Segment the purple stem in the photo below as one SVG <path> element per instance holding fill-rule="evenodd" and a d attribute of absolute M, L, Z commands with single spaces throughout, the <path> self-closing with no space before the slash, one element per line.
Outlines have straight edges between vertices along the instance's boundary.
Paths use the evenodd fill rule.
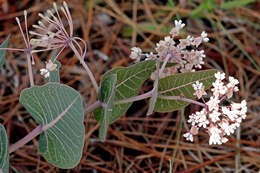
<path fill-rule="evenodd" d="M 70 43 L 69 44 L 70 48 L 71 48 L 77 57 L 80 61 L 83 66 L 87 72 L 95 89 L 96 91 L 97 94 L 98 92 L 98 87 L 97 83 L 93 74 L 87 65 L 84 60 L 84 57 L 81 56 L 78 51 L 75 47 L 72 42 Z"/>
<path fill-rule="evenodd" d="M 25 49 L 12 48 L 0 48 L 0 50 L 5 50 L 14 51 L 18 51 L 25 52 L 27 50 Z"/>
<path fill-rule="evenodd" d="M 23 138 L 14 144 L 9 147 L 9 153 L 11 153 L 24 145 L 40 134 L 43 132 L 42 126 L 40 125 L 38 126 L 32 131 Z"/>
<path fill-rule="evenodd" d="M 96 102 L 89 106 L 84 110 L 86 112 L 84 113 L 89 113 L 93 111 L 97 108 L 102 106 L 102 102 L 98 101 L 96 101 Z"/>
<path fill-rule="evenodd" d="M 29 77 L 31 87 L 34 86 L 34 82 L 32 68 L 31 55 L 27 53 L 27 55 L 26 53 L 28 67 Z"/>
<path fill-rule="evenodd" d="M 43 126 L 40 125 L 36 127 L 36 128 L 23 138 L 14 144 L 9 147 L 10 153 L 11 153 L 24 145 L 43 132 Z M 115 104 L 122 104 L 136 101 L 145 99 L 151 97 L 153 92 L 152 91 L 152 90 L 148 92 L 141 95 L 135 96 L 127 99 L 116 101 Z M 177 100 L 184 101 L 190 103 L 196 104 L 201 106 L 205 108 L 207 108 L 207 105 L 203 103 L 196 101 L 195 101 L 191 99 L 185 98 L 178 96 L 159 96 L 159 98 Z M 96 102 L 86 108 L 84 111 L 87 113 L 91 112 L 97 108 L 102 106 L 102 102 L 98 101 L 96 101 Z M 45 127 L 44 125 L 44 129 L 47 130 L 47 126 L 48 128 L 50 127 L 46 125 Z"/>
<path fill-rule="evenodd" d="M 32 131 L 23 138 L 22 139 L 18 141 L 14 144 L 9 147 L 9 153 L 11 153 L 18 149 L 30 141 L 34 138 L 38 136 L 40 134 L 45 130 L 46 130 L 52 126 L 54 125 L 50 123 L 44 126 L 39 125 Z M 86 113 L 92 112 L 94 110 L 102 105 L 103 104 L 99 101 L 96 101 L 96 102 L 89 106 L 85 110 Z M 60 119 L 60 116 L 56 117 L 58 118 L 57 120 Z M 63 112 L 67 112 L 69 110 L 66 110 Z M 72 106 L 70 106 L 66 109 L 68 109 Z M 74 103 L 76 99 L 72 102 Z M 63 114 L 62 112 L 61 117 Z M 54 121 L 56 122 L 58 121 Z"/>
<path fill-rule="evenodd" d="M 152 90 L 148 92 L 141 95 L 135 96 L 127 99 L 116 101 L 115 100 L 115 104 L 122 104 L 136 101 L 145 99 L 151 97 L 153 92 L 152 91 Z M 206 104 L 190 99 L 179 96 L 164 96 L 160 95 L 157 97 L 165 99 L 177 100 L 184 101 L 186 102 L 195 104 L 206 108 L 207 106 Z"/>
<path fill-rule="evenodd" d="M 178 100 L 186 102 L 195 104 L 203 107 L 206 108 L 206 104 L 200 102 L 190 99 L 179 96 L 159 96 L 159 98 L 167 99 L 174 100 Z"/>
<path fill-rule="evenodd" d="M 171 57 L 172 55 L 171 54 L 167 54 L 167 55 L 160 70 L 159 73 L 159 78 L 160 78 L 165 68 L 167 63 Z"/>
<path fill-rule="evenodd" d="M 141 100 L 148 98 L 152 96 L 153 91 L 152 90 L 148 92 L 141 95 L 135 96 L 130 98 L 117 101 L 115 101 L 115 104 L 122 104 L 136 101 Z"/>

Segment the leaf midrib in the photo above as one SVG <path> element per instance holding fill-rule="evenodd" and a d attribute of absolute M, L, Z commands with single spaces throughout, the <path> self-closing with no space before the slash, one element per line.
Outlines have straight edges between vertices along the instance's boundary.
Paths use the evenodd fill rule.
<path fill-rule="evenodd" d="M 177 87 L 168 89 L 169 90 L 160 91 L 159 94 L 163 94 L 177 89 L 184 87 L 188 85 L 192 85 L 190 84 L 194 83 L 194 81 L 190 81 L 192 82 L 189 82 L 185 84 L 181 85 Z M 207 76 L 207 77 L 199 79 L 200 80 L 195 80 L 197 81 L 206 80 L 210 78 L 212 78 L 212 76 Z"/>

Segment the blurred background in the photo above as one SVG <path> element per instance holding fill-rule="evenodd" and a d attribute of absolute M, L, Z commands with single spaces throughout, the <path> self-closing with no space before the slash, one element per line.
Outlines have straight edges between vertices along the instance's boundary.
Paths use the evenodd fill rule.
<path fill-rule="evenodd" d="M 91 113 L 85 116 L 86 135 L 83 156 L 78 166 L 70 170 L 59 169 L 46 162 L 37 152 L 38 143 L 35 139 L 10 155 L 10 172 L 20 173 L 75 172 L 103 172 L 110 173 L 165 172 L 245 172 L 251 173 L 260 171 L 260 43 L 260 2 L 255 0 L 233 0 L 229 1 L 219 0 L 124 0 L 120 1 L 112 0 L 67 0 L 72 15 L 74 27 L 74 35 L 81 37 L 88 42 L 88 50 L 86 59 L 97 80 L 100 81 L 102 74 L 112 68 L 134 64 L 129 57 L 131 47 L 138 46 L 146 52 L 154 51 L 155 44 L 169 33 L 173 25 L 174 20 L 180 19 L 187 25 L 180 34 L 180 38 L 188 35 L 197 36 L 203 31 L 207 31 L 210 41 L 199 48 L 204 49 L 207 57 L 203 69 L 216 68 L 238 79 L 240 91 L 233 99 L 237 101 L 246 99 L 248 103 L 248 113 L 247 118 L 236 133 L 229 137 L 229 142 L 219 146 L 208 146 L 208 133 L 200 131 L 194 143 L 186 142 L 182 136 L 188 129 L 187 116 L 200 108 L 191 104 L 184 110 L 168 113 L 155 113 L 149 117 L 145 117 L 148 106 L 148 100 L 139 101 L 134 103 L 124 116 L 109 127 L 106 143 L 99 142 L 98 131 L 99 126 Z M 38 126 L 19 102 L 20 91 L 30 86 L 26 68 L 27 63 L 25 55 L 21 53 L 8 51 L 5 68 L 0 70 L 0 121 L 6 128 L 10 143 L 14 143 Z M 9 47 L 24 48 L 24 43 L 14 17 L 19 17 L 23 22 L 23 10 L 27 10 L 29 29 L 34 29 L 30 26 L 37 23 L 39 19 L 38 12 L 45 13 L 47 9 L 52 8 L 52 0 L 0 0 L 0 39 L 2 43 L 10 33 Z M 65 49 L 60 55 L 59 60 L 62 65 L 60 72 L 61 82 L 78 90 L 84 99 L 85 107 L 96 101 L 95 91 L 86 73 L 70 49 Z M 33 67 L 36 85 L 44 85 L 44 78 L 39 74 L 40 69 L 45 67 L 45 63 L 51 56 L 51 52 L 43 52 L 35 56 L 36 63 Z M 151 81 L 146 81 L 140 94 L 150 90 L 153 86 Z M 54 1 L 59 5 L 63 1 Z"/>

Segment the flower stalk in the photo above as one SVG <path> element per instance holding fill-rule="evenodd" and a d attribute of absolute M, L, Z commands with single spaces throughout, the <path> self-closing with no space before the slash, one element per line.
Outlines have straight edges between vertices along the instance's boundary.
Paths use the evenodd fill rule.
<path fill-rule="evenodd" d="M 93 74 L 86 63 L 85 64 L 84 57 L 81 56 L 78 51 L 75 47 L 72 42 L 70 43 L 69 44 L 70 48 L 71 48 L 80 61 L 82 65 L 87 72 L 95 89 L 96 91 L 97 94 L 98 92 L 98 87 L 97 83 Z"/>

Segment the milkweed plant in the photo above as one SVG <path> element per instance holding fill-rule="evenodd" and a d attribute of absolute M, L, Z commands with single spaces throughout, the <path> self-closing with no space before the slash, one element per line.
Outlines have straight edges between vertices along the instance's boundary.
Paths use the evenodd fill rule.
<path fill-rule="evenodd" d="M 239 91 L 238 87 L 239 81 L 233 77 L 226 78 L 224 73 L 215 69 L 205 70 L 200 70 L 204 64 L 205 55 L 204 51 L 198 49 L 201 44 L 210 41 L 205 30 L 197 37 L 189 36 L 180 39 L 180 31 L 186 25 L 180 20 L 174 22 L 174 26 L 168 36 L 157 43 L 153 52 L 145 53 L 138 47 L 131 48 L 130 58 L 134 60 L 135 64 L 128 67 L 113 68 L 104 74 L 99 85 L 85 61 L 87 49 L 87 44 L 83 39 L 73 35 L 73 22 L 67 2 L 58 7 L 54 2 L 52 9 L 43 14 L 39 13 L 40 19 L 36 25 L 32 25 L 33 31 L 28 31 L 27 18 L 27 12 L 24 11 L 25 30 L 22 29 L 20 20 L 16 18 L 17 23 L 25 43 L 25 49 L 8 48 L 9 37 L 2 44 L 0 50 L 0 64 L 1 69 L 5 62 L 5 51 L 19 51 L 25 54 L 27 59 L 30 87 L 23 90 L 20 95 L 20 102 L 39 125 L 21 140 L 9 146 L 5 129 L 0 124 L 0 172 L 6 173 L 9 169 L 9 154 L 15 151 L 39 135 L 39 153 L 50 163 L 60 168 L 73 168 L 78 164 L 82 156 L 84 141 L 84 114 L 94 112 L 94 116 L 100 124 L 99 133 L 100 139 L 105 142 L 108 126 L 124 115 L 134 101 L 149 99 L 148 116 L 154 112 L 170 112 L 181 109 L 190 104 L 195 104 L 201 107 L 199 111 L 192 113 L 187 121 L 190 125 L 190 130 L 183 134 L 185 140 L 193 142 L 194 136 L 199 134 L 199 130 L 204 130 L 209 136 L 209 145 L 219 145 L 228 142 L 227 136 L 232 135 L 246 117 L 247 105 L 245 99 L 239 103 L 231 101 L 233 94 Z M 83 109 L 83 103 L 79 92 L 69 86 L 60 83 L 59 70 L 62 66 L 58 60 L 61 53 L 65 48 L 70 48 L 78 59 L 86 71 L 98 96 L 97 101 Z M 52 51 L 52 57 L 46 62 L 46 66 L 37 71 L 45 80 L 45 84 L 41 86 L 34 85 L 34 54 L 43 51 Z M 143 94 L 138 95 L 145 80 L 153 80 L 153 89 Z"/>

